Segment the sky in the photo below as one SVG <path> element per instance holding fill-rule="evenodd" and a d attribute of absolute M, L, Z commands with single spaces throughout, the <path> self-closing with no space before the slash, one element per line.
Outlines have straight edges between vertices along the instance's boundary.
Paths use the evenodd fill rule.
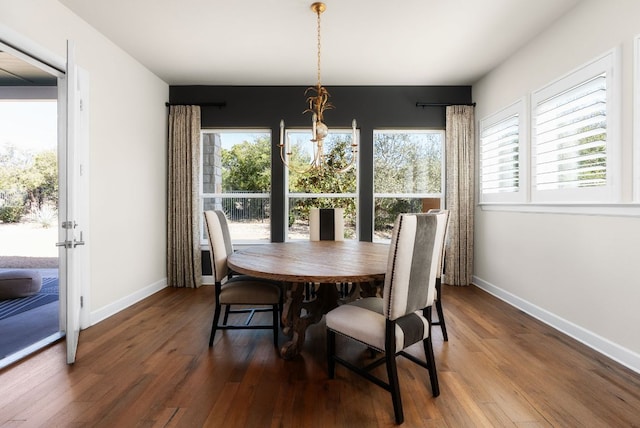
<path fill-rule="evenodd" d="M 37 151 L 57 148 L 57 101 L 15 101 L 0 101 L 0 146 L 10 143 L 22 148 Z"/>

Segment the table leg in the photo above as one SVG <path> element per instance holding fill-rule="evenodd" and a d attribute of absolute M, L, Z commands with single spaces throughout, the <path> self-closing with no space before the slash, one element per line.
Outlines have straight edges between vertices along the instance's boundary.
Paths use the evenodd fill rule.
<path fill-rule="evenodd" d="M 287 301 L 284 308 L 283 319 L 284 329 L 285 333 L 291 337 L 291 340 L 284 344 L 281 350 L 281 356 L 286 359 L 291 359 L 298 355 L 304 343 L 307 329 L 309 325 L 319 322 L 324 314 L 337 306 L 338 294 L 335 284 L 322 284 L 318 287 L 316 300 L 308 302 L 303 302 L 304 283 L 297 283 L 291 284 L 287 291 Z"/>
<path fill-rule="evenodd" d="M 296 283 L 284 283 L 285 295 L 283 310 L 281 317 L 282 330 L 285 335 L 291 337 L 293 333 L 294 318 L 296 313 L 300 313 L 302 307 L 302 303 L 304 291 L 304 284 Z"/>
<path fill-rule="evenodd" d="M 381 290 L 383 285 L 383 281 L 370 281 L 368 282 L 363 282 L 359 284 L 360 288 L 360 297 L 376 297 Z"/>

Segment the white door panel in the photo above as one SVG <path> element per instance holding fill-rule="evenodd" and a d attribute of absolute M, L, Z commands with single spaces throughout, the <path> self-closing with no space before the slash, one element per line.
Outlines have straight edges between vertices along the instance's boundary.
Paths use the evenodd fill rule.
<path fill-rule="evenodd" d="M 88 190 L 88 105 L 86 97 L 88 93 L 88 74 L 75 65 L 73 42 L 69 42 L 67 52 L 66 85 L 66 103 L 65 140 L 66 144 L 60 167 L 61 177 L 64 184 L 61 195 L 60 236 L 60 261 L 67 269 L 61 269 L 61 283 L 66 283 L 66 323 L 67 363 L 74 363 L 78 345 L 83 301 L 83 293 L 88 287 Z M 62 271 L 66 271 L 66 277 L 62 278 Z"/>

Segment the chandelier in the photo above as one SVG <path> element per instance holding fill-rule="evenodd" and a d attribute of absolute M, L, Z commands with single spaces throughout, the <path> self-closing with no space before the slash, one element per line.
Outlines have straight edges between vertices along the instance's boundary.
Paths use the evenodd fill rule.
<path fill-rule="evenodd" d="M 289 169 L 298 173 L 304 173 L 314 170 L 330 169 L 336 172 L 344 172 L 355 166 L 357 157 L 357 146 L 356 123 L 355 118 L 352 122 L 351 160 L 342 162 L 338 165 L 327 165 L 324 149 L 324 139 L 329 135 L 329 130 L 324 121 L 324 111 L 335 108 L 329 100 L 330 94 L 321 84 L 321 15 L 326 9 L 326 5 L 321 2 L 316 2 L 311 5 L 311 9 L 317 16 L 317 84 L 306 89 L 305 94 L 308 107 L 303 113 L 312 113 L 312 136 L 311 140 L 313 151 L 311 162 L 306 167 L 298 168 L 292 164 L 291 159 L 293 152 L 288 142 L 284 143 L 285 135 L 284 119 L 280 123 L 280 141 L 278 145 L 282 162 Z"/>

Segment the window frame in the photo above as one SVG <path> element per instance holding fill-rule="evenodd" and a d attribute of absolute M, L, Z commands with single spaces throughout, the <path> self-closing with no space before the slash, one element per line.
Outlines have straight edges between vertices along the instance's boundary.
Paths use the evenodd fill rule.
<path fill-rule="evenodd" d="M 546 85 L 532 92 L 530 103 L 531 129 L 530 137 L 530 201 L 536 203 L 588 204 L 611 203 L 620 202 L 622 192 L 621 179 L 621 140 L 620 117 L 621 109 L 620 58 L 620 48 L 615 48 Z M 536 168 L 536 126 L 537 118 L 536 111 L 538 104 L 545 100 L 561 94 L 565 91 L 586 82 L 602 73 L 606 73 L 606 108 L 607 134 L 606 147 L 607 153 L 606 178 L 606 185 L 595 187 L 568 188 L 547 190 L 538 190 L 535 185 Z"/>
<path fill-rule="evenodd" d="M 359 198 L 360 186 L 360 149 L 356 153 L 357 158 L 353 167 L 356 172 L 356 186 L 354 192 L 340 193 L 320 193 L 298 192 L 290 192 L 290 171 L 285 165 L 284 170 L 284 224 L 284 241 L 289 242 L 306 240 L 303 238 L 289 238 L 289 231 L 290 199 L 313 199 L 322 198 L 324 199 L 353 198 L 355 202 L 355 235 L 354 240 L 359 240 L 360 235 L 359 228 L 359 224 L 360 202 Z M 285 128 L 283 137 L 288 143 L 289 133 L 309 133 L 311 136 L 311 128 L 303 128 L 294 127 L 290 128 Z M 334 128 L 330 128 L 329 132 L 336 134 L 352 134 L 353 128 L 338 127 Z M 361 142 L 360 135 L 360 128 L 355 128 L 357 142 Z"/>
<path fill-rule="evenodd" d="M 372 173 L 372 189 L 373 193 L 372 200 L 371 224 L 372 242 L 389 242 L 389 239 L 376 238 L 375 222 L 376 208 L 376 198 L 393 199 L 439 199 L 441 208 L 445 208 L 446 184 L 446 151 L 445 147 L 446 131 L 443 129 L 419 128 L 405 128 L 396 127 L 392 128 L 374 128 L 372 135 L 372 154 L 373 158 Z M 375 176 L 376 172 L 375 163 L 375 143 L 376 133 L 438 133 L 441 137 L 441 152 L 442 154 L 441 161 L 440 193 L 398 193 L 376 192 L 375 185 Z"/>
<path fill-rule="evenodd" d="M 199 186 L 198 192 L 199 196 L 200 232 L 200 245 L 203 250 L 209 250 L 209 245 L 205 229 L 204 214 L 204 202 L 206 199 L 219 198 L 223 199 L 232 197 L 241 197 L 249 199 L 261 199 L 268 198 L 272 204 L 272 198 L 271 191 L 267 193 L 246 193 L 242 192 L 234 193 L 219 192 L 207 193 L 204 192 L 204 170 L 203 166 L 204 158 L 204 134 L 229 134 L 233 133 L 244 134 L 266 134 L 270 136 L 270 145 L 273 145 L 273 136 L 270 128 L 201 128 L 200 133 Z M 232 237 L 232 242 L 234 246 L 261 244 L 265 243 L 264 239 L 259 240 L 253 239 L 240 239 Z M 266 242 L 271 242 L 271 224 L 269 228 L 268 241 Z M 271 175 L 273 169 L 271 164 L 269 170 Z"/>
<path fill-rule="evenodd" d="M 478 200 L 480 205 L 487 203 L 522 203 L 529 201 L 529 146 L 528 142 L 529 118 L 528 105 L 526 97 L 522 98 L 479 121 L 478 138 Z M 483 144 L 482 140 L 482 136 L 485 130 L 505 121 L 517 114 L 518 118 L 518 190 L 513 192 L 483 193 L 483 189 L 482 185 L 483 181 L 482 148 Z"/>

